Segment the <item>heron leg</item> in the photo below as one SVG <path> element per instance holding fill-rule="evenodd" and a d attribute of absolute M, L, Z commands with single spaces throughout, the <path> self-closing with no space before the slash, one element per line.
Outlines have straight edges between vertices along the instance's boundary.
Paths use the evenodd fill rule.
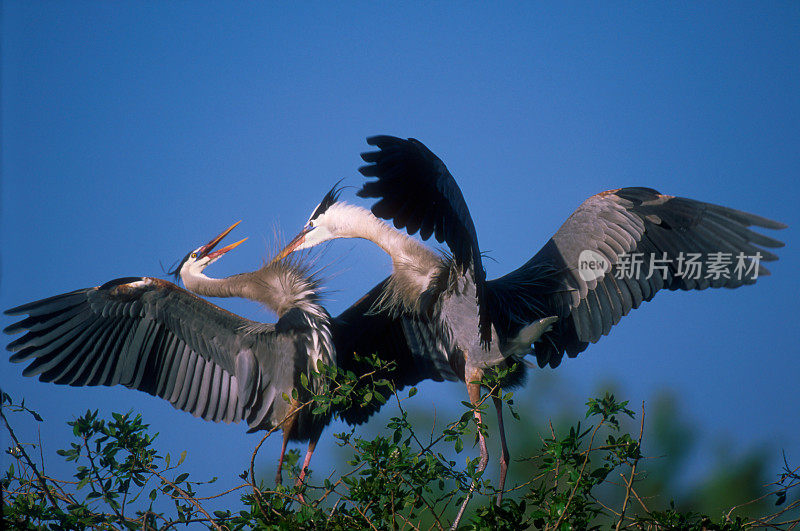
<path fill-rule="evenodd" d="M 289 438 L 290 429 L 284 428 L 283 433 L 283 437 L 281 451 L 279 457 L 278 465 L 275 479 L 276 485 L 282 485 L 282 467 Z"/>
<path fill-rule="evenodd" d="M 296 412 L 285 418 L 282 429 L 283 436 L 281 452 L 279 458 L 278 467 L 276 475 L 276 485 L 282 485 L 282 467 L 289 438 L 297 418 Z M 291 404 L 293 408 L 296 408 L 294 399 Z"/>
<path fill-rule="evenodd" d="M 509 460 L 509 452 L 507 446 L 504 430 L 502 411 L 502 401 L 499 396 L 493 396 L 493 398 L 497 414 L 501 445 L 502 451 L 500 463 L 500 475 L 498 487 L 499 490 L 496 503 L 498 507 L 501 506 Z"/>
<path fill-rule="evenodd" d="M 309 444 L 300 473 L 297 479 L 296 484 L 298 487 L 302 483 L 307 473 L 311 458 L 315 450 L 318 441 L 321 434 L 317 434 L 309 440 Z"/>
<path fill-rule="evenodd" d="M 477 407 L 480 403 L 481 399 L 480 394 L 480 384 L 476 383 L 467 383 L 470 401 L 476 408 L 474 414 L 478 426 L 482 425 L 482 415 L 480 411 Z M 478 433 L 478 438 L 480 450 L 480 461 L 477 469 L 478 473 L 484 471 L 488 463 L 489 457 L 485 437 L 482 431 L 479 428 Z"/>
<path fill-rule="evenodd" d="M 482 375 L 479 370 L 474 373 L 466 377 L 468 395 L 471 403 L 475 408 L 474 415 L 479 427 L 482 423 L 482 416 L 480 411 L 477 406 L 480 404 L 480 383 L 474 383 L 480 381 Z M 488 451 L 484 434 L 478 429 L 478 439 L 480 450 L 480 461 L 476 471 L 479 473 L 484 471 L 488 463 L 489 458 Z M 452 530 L 457 528 L 475 489 L 477 485 L 476 480 L 473 480 L 466 498 L 462 504 L 456 517 L 451 527 Z"/>
<path fill-rule="evenodd" d="M 308 448 L 305 456 L 303 464 L 295 484 L 296 487 L 301 486 L 307 473 L 309 464 L 317 443 L 321 434 L 317 434 L 316 436 L 313 436 L 309 442 Z M 305 504 L 306 502 L 302 492 L 298 492 L 297 495 L 300 502 Z"/>

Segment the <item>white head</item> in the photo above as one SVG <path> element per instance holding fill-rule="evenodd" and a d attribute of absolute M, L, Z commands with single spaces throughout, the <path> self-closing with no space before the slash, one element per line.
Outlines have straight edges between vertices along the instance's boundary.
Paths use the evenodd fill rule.
<path fill-rule="evenodd" d="M 225 236 L 233 230 L 240 222 L 240 220 L 232 225 L 213 239 L 208 243 L 195 249 L 186 255 L 174 270 L 168 273 L 176 277 L 181 276 L 185 283 L 187 278 L 196 277 L 201 276 L 205 268 L 217 260 L 223 255 L 237 246 L 244 242 L 247 238 L 226 246 L 216 251 L 213 250 Z"/>
<path fill-rule="evenodd" d="M 341 189 L 335 185 L 325 196 L 321 202 L 316 206 L 301 232 L 287 244 L 285 248 L 279 252 L 274 261 L 280 260 L 294 251 L 310 248 L 332 239 L 352 236 L 347 231 L 348 224 L 347 219 L 347 212 L 354 207 L 338 200 Z"/>

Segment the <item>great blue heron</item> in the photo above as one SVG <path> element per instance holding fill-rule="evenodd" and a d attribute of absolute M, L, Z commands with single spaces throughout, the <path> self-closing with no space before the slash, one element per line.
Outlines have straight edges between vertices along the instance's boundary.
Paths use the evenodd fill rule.
<path fill-rule="evenodd" d="M 430 355 L 447 359 L 454 373 L 465 382 L 473 405 L 481 399 L 479 382 L 487 369 L 507 366 L 533 352 L 540 366 L 558 366 L 565 352 L 572 358 L 602 337 L 632 309 L 651 299 L 659 289 L 688 290 L 721 287 L 733 288 L 754 283 L 758 276 L 770 274 L 761 262 L 778 259 L 764 248 L 782 247 L 783 243 L 752 231 L 750 226 L 781 230 L 785 225 L 759 216 L 695 200 L 665 195 L 648 188 L 623 188 L 595 194 L 578 207 L 543 248 L 521 267 L 498 279 L 486 281 L 475 228 L 460 189 L 442 161 L 417 140 L 377 135 L 366 140 L 380 149 L 361 155 L 368 164 L 359 169 L 364 176 L 378 178 L 363 185 L 358 196 L 378 199 L 371 211 L 339 201 L 337 190 L 331 190 L 313 212 L 305 227 L 278 256 L 337 238 L 364 238 L 374 242 L 392 257 L 393 273 L 379 302 L 399 315 L 423 317 L 434 323 L 435 341 L 428 343 Z M 686 274 L 687 263 L 700 257 L 704 260 L 727 259 L 732 266 L 727 272 L 704 270 L 699 277 Z M 451 256 L 440 255 L 377 218 L 389 219 L 412 235 L 418 232 L 424 241 L 433 235 L 450 248 Z M 509 456 L 503 428 L 501 401 L 495 396 L 502 451 L 498 504 L 501 500 Z M 503 385 L 521 383 L 525 366 L 519 362 Z M 484 469 L 489 458 L 483 435 L 479 434 L 481 457 L 479 471 Z M 632 268 L 631 257 L 650 261 Z M 656 264 L 656 275 L 647 264 Z"/>
<path fill-rule="evenodd" d="M 400 323 L 388 316 L 368 313 L 383 288 L 381 284 L 333 320 L 319 302 L 319 284 L 307 267 L 293 261 L 272 261 L 257 270 L 221 279 L 206 277 L 204 269 L 244 240 L 213 251 L 235 224 L 208 243 L 188 253 L 177 269 L 188 289 L 207 296 L 243 297 L 263 303 L 280 317 L 276 324 L 256 322 L 230 313 L 165 280 L 151 277 L 128 277 L 15 307 L 4 313 L 29 316 L 5 329 L 6 333 L 28 332 L 8 345 L 13 362 L 30 362 L 23 371 L 24 376 L 38 376 L 41 381 L 74 386 L 121 385 L 167 399 L 173 406 L 209 421 L 232 423 L 245 420 L 252 431 L 282 426 L 283 440 L 275 482 L 281 483 L 281 468 L 288 441 L 310 441 L 298 482 L 302 481 L 323 428 L 331 420 L 331 412 L 311 414 L 312 407 L 297 408 L 310 398 L 300 380 L 305 373 L 312 392 L 321 393 L 323 384 L 316 371 L 318 361 L 360 374 L 369 369 L 359 356 L 375 354 L 394 365 L 386 375 L 399 389 L 428 377 L 426 368 L 409 353 Z M 369 404 L 345 408 L 338 412 L 350 425 L 363 422 L 382 405 L 375 399 Z M 294 389 L 299 395 L 288 403 L 282 396 L 291 396 Z"/>

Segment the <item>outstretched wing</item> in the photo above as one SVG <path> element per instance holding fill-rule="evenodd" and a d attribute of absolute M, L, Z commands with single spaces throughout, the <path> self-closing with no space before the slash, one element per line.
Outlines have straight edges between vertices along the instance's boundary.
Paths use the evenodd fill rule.
<path fill-rule="evenodd" d="M 524 325 L 546 316 L 559 316 L 558 323 L 534 345 L 539 365 L 558 366 L 564 353 L 574 356 L 609 332 L 630 310 L 651 299 L 659 289 L 687 290 L 723 287 L 734 288 L 755 282 L 757 277 L 770 274 L 760 262 L 777 260 L 777 256 L 763 249 L 781 247 L 783 243 L 750 230 L 751 225 L 775 230 L 785 228 L 784 224 L 738 210 L 684 198 L 669 196 L 647 188 L 623 188 L 597 194 L 586 200 L 567 220 L 539 252 L 520 268 L 500 278 L 487 282 L 487 300 L 492 320 L 502 338 L 512 336 Z"/>
<path fill-rule="evenodd" d="M 7 346 L 12 353 L 11 362 L 29 362 L 22 373 L 26 376 L 38 376 L 41 381 L 74 386 L 121 385 L 166 399 L 175 407 L 207 420 L 230 423 L 245 419 L 253 427 L 261 427 L 272 406 L 272 399 L 284 376 L 273 374 L 269 371 L 271 355 L 278 356 L 282 341 L 274 332 L 274 326 L 255 323 L 228 312 L 164 280 L 148 277 L 129 277 L 111 281 L 101 286 L 78 290 L 16 307 L 6 311 L 8 315 L 28 314 L 27 318 L 5 328 L 6 333 L 28 332 Z"/>
<path fill-rule="evenodd" d="M 427 379 L 437 381 L 456 380 L 457 376 L 450 367 L 446 353 L 439 347 L 433 325 L 424 319 L 390 315 L 388 311 L 379 311 L 377 302 L 380 298 L 389 279 L 386 279 L 332 321 L 333 334 L 340 366 L 344 371 L 351 371 L 359 378 L 374 370 L 373 365 L 364 361 L 375 354 L 379 360 L 390 364 L 389 369 L 378 373 L 368 380 L 388 379 L 399 390 Z M 361 424 L 384 405 L 374 398 L 369 404 L 356 406 L 340 411 L 342 418 L 350 424 Z M 389 398 L 389 389 L 379 387 L 377 391 L 384 392 L 384 398 Z"/>
<path fill-rule="evenodd" d="M 406 140 L 390 136 L 375 136 L 367 139 L 368 144 L 379 147 L 379 151 L 363 153 L 361 158 L 369 164 L 358 169 L 365 177 L 377 177 L 377 181 L 366 182 L 356 195 L 361 197 L 380 199 L 372 208 L 373 214 L 382 219 L 392 219 L 396 228 L 405 228 L 410 235 L 419 232 L 422 239 L 427 240 L 433 233 L 439 242 L 446 242 L 454 258 L 456 265 L 465 270 L 473 267 L 480 315 L 481 339 L 487 346 L 491 338 L 490 321 L 484 307 L 484 292 L 485 272 L 483 267 L 475 228 L 467 206 L 460 189 L 442 161 L 418 140 L 412 138 Z"/>

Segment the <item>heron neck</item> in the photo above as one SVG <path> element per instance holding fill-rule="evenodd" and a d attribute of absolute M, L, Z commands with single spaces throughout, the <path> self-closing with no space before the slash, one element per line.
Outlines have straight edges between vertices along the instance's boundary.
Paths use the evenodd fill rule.
<path fill-rule="evenodd" d="M 233 275 L 222 279 L 209 277 L 202 273 L 181 275 L 186 289 L 203 296 L 228 298 L 237 297 L 260 303 L 280 317 L 289 310 L 296 307 L 306 312 L 323 317 L 327 315 L 318 302 L 317 283 L 301 271 L 296 270 L 294 266 L 282 262 L 277 264 L 269 264 L 255 271 Z"/>
<path fill-rule="evenodd" d="M 186 288 L 191 291 L 202 296 L 217 297 L 235 297 L 242 296 L 240 287 L 237 283 L 231 282 L 229 278 L 218 279 L 209 277 L 202 273 L 195 275 L 182 275 L 182 279 Z"/>
<path fill-rule="evenodd" d="M 376 244 L 390 256 L 396 266 L 401 263 L 431 258 L 435 260 L 436 256 L 432 251 L 415 239 L 389 225 L 376 217 L 368 210 L 358 207 L 353 207 L 357 214 L 351 217 L 352 224 L 349 228 L 350 236 L 362 238 L 369 240 Z"/>
<path fill-rule="evenodd" d="M 410 310 L 418 310 L 421 295 L 428 289 L 436 276 L 440 271 L 443 264 L 439 255 L 415 239 L 380 220 L 369 211 L 359 207 L 354 207 L 357 212 L 347 218 L 352 223 L 348 236 L 363 238 L 373 242 L 391 256 L 393 269 L 389 290 L 385 295 L 389 304 L 393 306 L 401 306 Z"/>
<path fill-rule="evenodd" d="M 279 262 L 271 262 L 265 265 L 258 270 L 229 277 L 242 285 L 239 296 L 259 302 L 281 317 L 293 307 L 322 318 L 327 318 L 327 314 L 319 302 L 319 284 L 308 269 L 301 265 L 285 259 Z"/>

